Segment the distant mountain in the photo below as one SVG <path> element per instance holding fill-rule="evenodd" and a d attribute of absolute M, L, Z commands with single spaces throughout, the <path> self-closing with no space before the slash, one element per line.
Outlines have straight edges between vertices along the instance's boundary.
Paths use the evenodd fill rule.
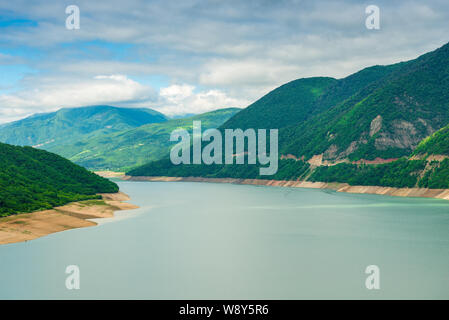
<path fill-rule="evenodd" d="M 43 209 L 47 209 L 74 201 L 96 198 L 100 198 L 95 193 L 109 193 L 118 191 L 118 186 L 114 183 L 91 172 L 55 154 L 29 147 L 21 147 L 0 143 L 0 216 L 5 216 L 16 213 L 27 212 Z"/>
<path fill-rule="evenodd" d="M 174 115 L 169 117 L 169 119 L 180 119 L 187 118 L 197 115 L 194 113 L 186 113 L 188 114 Z"/>
<path fill-rule="evenodd" d="M 177 128 L 184 128 L 188 130 L 192 129 L 193 121 L 198 120 L 202 121 L 202 129 L 216 128 L 241 110 L 233 107 L 214 111 L 186 118 L 169 120 L 165 122 L 144 125 L 136 128 L 121 131 L 109 134 L 103 134 L 73 143 L 50 147 L 49 150 L 65 157 L 76 163 L 88 168 L 93 169 L 125 170 L 138 165 L 162 158 L 164 156 L 168 155 L 170 146 L 174 145 L 170 141 L 170 135 L 173 130 Z"/>
<path fill-rule="evenodd" d="M 0 126 L 0 142 L 18 145 L 27 145 L 40 147 L 46 149 L 50 147 L 67 143 L 72 143 L 81 139 L 95 136 L 99 134 L 110 133 L 133 128 L 150 123 L 158 123 L 166 121 L 167 118 L 162 114 L 151 109 L 143 108 L 122 108 L 110 106 L 88 106 L 90 107 L 68 108 L 64 108 L 55 112 L 33 115 L 27 118 L 10 123 L 4 124 Z"/>

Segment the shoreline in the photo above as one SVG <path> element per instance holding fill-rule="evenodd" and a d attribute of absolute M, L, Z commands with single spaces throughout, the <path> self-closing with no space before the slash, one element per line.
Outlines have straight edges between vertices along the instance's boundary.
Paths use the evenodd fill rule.
<path fill-rule="evenodd" d="M 190 177 L 168 177 L 160 176 L 156 177 L 146 176 L 128 176 L 124 175 L 120 179 L 130 181 L 149 181 L 172 182 L 182 181 L 187 182 L 199 182 L 222 183 L 226 183 L 248 185 L 257 185 L 283 187 L 305 188 L 322 189 L 330 189 L 339 192 L 363 194 L 371 194 L 395 196 L 406 197 L 414 197 L 431 198 L 449 200 L 449 189 L 406 188 L 385 187 L 377 186 L 351 186 L 346 183 L 331 183 L 321 182 L 299 181 L 277 180 L 249 179 L 225 178 L 212 178 Z"/>
<path fill-rule="evenodd" d="M 99 224 L 89 219 L 108 218 L 113 218 L 115 211 L 135 209 L 139 207 L 130 203 L 124 202 L 130 200 L 129 196 L 122 192 L 116 193 L 101 193 L 102 199 L 96 199 L 74 202 L 47 210 L 37 211 L 12 215 L 0 218 L 0 245 L 21 242 L 36 239 L 54 233 L 77 228 L 89 227 L 98 225 Z"/>

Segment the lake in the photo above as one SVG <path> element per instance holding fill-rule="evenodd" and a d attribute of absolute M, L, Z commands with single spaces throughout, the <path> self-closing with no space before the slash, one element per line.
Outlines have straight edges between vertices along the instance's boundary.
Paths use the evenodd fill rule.
<path fill-rule="evenodd" d="M 117 212 L 114 219 L 105 219 L 98 226 L 61 232 L 31 241 L 0 246 L 0 299 L 7 299 L 209 299 L 404 299 L 449 299 L 449 201 L 442 200 L 339 193 L 328 190 L 182 182 L 119 182 L 121 190 L 131 196 L 131 202 L 140 206 L 140 209 Z M 65 285 L 67 265 L 78 265 L 80 272 L 80 290 L 68 290 Z M 380 290 L 367 290 L 365 268 L 370 265 L 377 265 L 380 271 Z"/>

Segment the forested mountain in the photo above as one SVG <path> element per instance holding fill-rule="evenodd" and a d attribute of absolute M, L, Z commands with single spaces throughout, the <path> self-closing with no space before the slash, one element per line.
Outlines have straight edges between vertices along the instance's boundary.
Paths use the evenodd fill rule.
<path fill-rule="evenodd" d="M 431 134 L 449 123 L 449 44 L 433 52 L 424 55 L 419 58 L 397 66 L 394 71 L 381 81 L 367 90 L 361 90 L 348 99 L 324 112 L 315 116 L 308 122 L 295 127 L 291 127 L 284 131 L 283 139 L 282 152 L 310 158 L 314 155 L 323 154 L 324 159 L 339 159 L 348 158 L 352 160 L 382 158 L 393 158 L 410 154 L 420 141 Z"/>
<path fill-rule="evenodd" d="M 76 163 L 88 168 L 93 169 L 125 170 L 135 166 L 141 165 L 150 161 L 160 159 L 168 154 L 171 146 L 170 137 L 171 132 L 178 128 L 183 128 L 191 131 L 192 127 L 193 121 L 201 121 L 203 129 L 216 128 L 226 121 L 240 110 L 236 108 L 226 108 L 186 118 L 169 120 L 165 122 L 144 125 L 139 127 L 109 134 L 104 134 L 88 139 L 82 140 L 72 144 L 64 144 L 50 149 L 51 151 L 61 155 Z"/>
<path fill-rule="evenodd" d="M 235 128 L 245 129 L 250 128 L 282 128 L 291 125 L 295 125 L 308 119 L 312 115 L 318 111 L 327 107 L 319 104 L 318 101 L 322 94 L 336 83 L 337 79 L 323 77 L 321 78 L 310 78 L 294 80 L 270 92 L 240 112 L 223 124 L 222 128 L 232 129 Z"/>
<path fill-rule="evenodd" d="M 319 77 L 298 79 L 283 85 L 267 94 L 240 112 L 223 124 L 222 128 L 238 128 L 245 129 L 250 128 L 281 129 L 291 126 L 297 126 L 347 99 L 362 89 L 368 90 L 373 88 L 390 75 L 393 71 L 398 69 L 403 64 L 396 64 L 391 66 L 376 66 L 367 68 L 348 77 L 340 80 L 327 77 Z"/>
<path fill-rule="evenodd" d="M 121 108 L 109 106 L 88 106 L 90 107 L 68 108 L 64 108 L 55 112 L 33 115 L 24 119 L 9 123 L 0 126 L 0 142 L 18 145 L 22 145 L 37 146 L 45 149 L 49 149 L 55 146 L 67 143 L 73 143 L 78 140 L 93 137 L 100 134 L 116 132 L 137 127 L 146 124 L 163 122 L 167 120 L 164 115 L 151 109 L 145 108 L 134 109 L 132 108 Z"/>
<path fill-rule="evenodd" d="M 221 128 L 276 128 L 280 130 L 279 145 L 282 154 L 290 154 L 308 159 L 315 155 L 323 155 L 323 159 L 336 160 L 347 158 L 351 160 L 400 157 L 410 154 L 421 140 L 449 123 L 449 44 L 413 60 L 388 66 L 377 66 L 368 68 L 342 79 L 337 80 L 329 78 L 312 78 L 295 80 L 272 91 L 226 122 Z"/>
<path fill-rule="evenodd" d="M 449 159 L 434 162 L 407 159 L 413 154 L 448 155 L 449 115 L 449 43 L 442 47 L 413 60 L 392 65 L 370 67 L 343 79 L 321 78 L 299 79 L 286 84 L 272 91 L 224 123 L 219 129 L 234 128 L 250 128 L 279 129 L 279 139 L 280 155 L 294 156 L 296 160 L 280 159 L 278 174 L 271 177 L 260 177 L 256 165 L 211 166 L 201 165 L 172 165 L 167 158 L 130 170 L 129 175 L 149 175 L 220 177 L 277 179 L 295 180 L 300 179 L 329 182 L 345 182 L 352 184 L 409 187 L 449 188 Z M 306 162 L 314 156 L 319 156 L 330 164 L 321 166 Z M 373 165 L 365 162 L 378 158 L 386 159 L 388 163 Z M 390 158 L 401 158 L 395 162 Z"/>
<path fill-rule="evenodd" d="M 100 198 L 95 193 L 112 193 L 118 191 L 118 186 L 114 183 L 91 172 L 55 154 L 30 147 L 21 147 L 0 143 L 0 216 L 6 216 L 12 214 L 50 208 L 68 203 L 68 202 L 95 198 Z"/>

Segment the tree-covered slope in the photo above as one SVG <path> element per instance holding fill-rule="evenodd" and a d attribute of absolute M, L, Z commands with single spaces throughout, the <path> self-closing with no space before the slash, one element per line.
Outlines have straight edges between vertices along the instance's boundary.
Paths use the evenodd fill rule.
<path fill-rule="evenodd" d="M 65 143 L 72 143 L 81 139 L 95 136 L 99 134 L 115 132 L 133 128 L 150 123 L 157 123 L 166 121 L 166 117 L 162 114 L 151 109 L 145 108 L 134 109 L 132 108 L 121 108 L 109 106 L 89 106 L 91 107 L 68 108 L 64 108 L 54 112 L 34 115 L 27 118 L 10 123 L 4 124 L 0 126 L 0 142 L 8 143 L 16 145 L 24 145 L 37 146 L 46 149 Z"/>
<path fill-rule="evenodd" d="M 413 60 L 386 66 L 376 66 L 364 69 L 343 79 L 321 78 L 311 78 L 295 80 L 272 91 L 226 122 L 221 128 L 276 128 L 280 130 L 279 145 L 282 154 L 291 154 L 308 159 L 315 155 L 323 154 L 325 159 L 330 160 L 348 158 L 352 160 L 401 157 L 410 154 L 422 139 L 449 123 L 449 44 Z"/>
<path fill-rule="evenodd" d="M 281 152 L 309 158 L 314 155 L 323 154 L 325 159 L 373 159 L 377 157 L 386 158 L 398 157 L 410 154 L 420 141 L 431 134 L 449 123 L 449 44 L 409 62 L 397 65 L 388 76 L 368 87 L 359 91 L 348 99 L 311 118 L 306 122 L 284 130 L 281 139 Z"/>
<path fill-rule="evenodd" d="M 367 68 L 348 77 L 340 80 L 326 77 L 321 77 L 307 78 L 295 80 L 283 85 L 267 94 L 246 108 L 223 124 L 222 128 L 237 128 L 246 129 L 248 128 L 279 129 L 283 132 L 285 128 L 296 127 L 306 122 L 310 119 L 326 111 L 344 101 L 360 91 L 365 91 L 372 90 L 383 80 L 389 76 L 403 64 L 396 64 L 391 66 L 376 66 Z M 288 141 L 283 141 L 285 145 Z"/>
<path fill-rule="evenodd" d="M 159 176 L 182 177 L 227 178 L 250 179 L 294 180 L 296 180 L 308 173 L 310 165 L 306 162 L 289 159 L 283 159 L 279 161 L 279 165 L 278 172 L 271 176 L 261 176 L 259 173 L 259 166 L 246 164 L 238 165 L 237 164 L 229 165 L 222 164 L 218 165 L 195 164 L 181 165 L 173 166 L 169 158 L 152 162 L 136 168 L 127 172 L 127 175 L 134 176 Z"/>
<path fill-rule="evenodd" d="M 319 77 L 315 78 L 310 78 L 294 80 L 270 92 L 234 116 L 222 125 L 223 128 L 242 128 L 240 129 L 255 128 L 267 129 L 274 128 L 280 128 L 303 121 L 309 118 L 312 114 L 316 112 L 316 108 L 323 108 L 317 104 L 317 101 L 324 92 L 338 80 L 332 78 Z"/>
<path fill-rule="evenodd" d="M 97 198 L 96 193 L 109 193 L 118 191 L 118 186 L 114 183 L 91 172 L 55 154 L 30 147 L 23 147 L 0 143 L 0 216 L 43 209 L 47 209 L 74 201 Z"/>
<path fill-rule="evenodd" d="M 444 155 L 449 156 L 449 126 L 446 126 L 433 134 L 422 141 L 414 151 L 413 155 Z"/>
<path fill-rule="evenodd" d="M 319 78 L 302 79 L 291 82 L 274 90 L 223 124 L 220 129 L 233 128 L 278 128 L 280 132 L 279 141 L 280 155 L 291 154 L 306 161 L 315 155 L 323 155 L 323 159 L 352 161 L 361 159 L 390 158 L 401 158 L 393 162 L 375 165 L 364 165 L 353 163 L 344 163 L 334 166 L 310 167 L 303 161 L 299 161 L 295 166 L 285 165 L 285 160 L 281 160 L 278 173 L 266 179 L 307 177 L 314 181 L 344 182 L 355 184 L 401 187 L 449 188 L 449 160 L 432 162 L 406 159 L 416 149 L 415 154 L 448 155 L 449 115 L 449 44 L 413 60 L 388 66 L 377 66 L 365 69 L 343 79 Z M 127 174 L 134 175 L 160 175 L 245 178 L 258 178 L 257 165 L 208 166 L 204 165 L 172 165 L 167 158 L 134 169 Z M 306 166 L 311 171 L 304 175 Z M 298 174 L 292 174 L 292 167 Z"/>
<path fill-rule="evenodd" d="M 170 142 L 170 135 L 172 131 L 178 128 L 183 128 L 191 131 L 193 123 L 193 121 L 201 121 L 203 129 L 216 128 L 226 121 L 240 110 L 236 108 L 226 108 L 182 119 L 173 119 L 162 123 L 148 124 L 135 128 L 114 133 L 100 135 L 96 137 L 76 142 L 72 144 L 66 144 L 50 148 L 51 151 L 61 155 L 76 163 L 88 168 L 95 169 L 125 170 L 131 167 L 141 165 L 150 161 L 159 159 L 169 154 L 170 146 L 174 145 Z"/>

